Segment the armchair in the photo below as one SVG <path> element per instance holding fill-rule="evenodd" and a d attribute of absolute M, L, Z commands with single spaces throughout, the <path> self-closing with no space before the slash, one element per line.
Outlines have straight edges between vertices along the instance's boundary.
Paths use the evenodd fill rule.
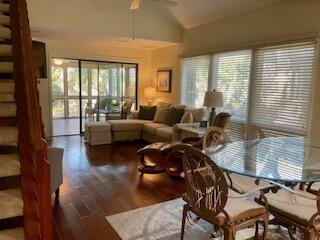
<path fill-rule="evenodd" d="M 50 180 L 51 186 L 51 192 L 56 194 L 55 195 L 56 199 L 60 198 L 59 197 L 59 189 L 63 182 L 63 157 L 64 149 L 62 148 L 52 147 L 48 147 L 48 160 L 50 164 L 50 172 L 51 182 Z"/>

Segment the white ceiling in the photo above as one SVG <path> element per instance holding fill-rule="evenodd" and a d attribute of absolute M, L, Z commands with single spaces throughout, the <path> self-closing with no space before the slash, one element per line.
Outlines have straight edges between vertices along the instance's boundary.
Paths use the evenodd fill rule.
<path fill-rule="evenodd" d="M 187 29 L 205 24 L 214 21 L 235 15 L 249 11 L 279 2 L 280 0 L 172 0 L 178 3 L 178 5 L 171 7 L 166 6 L 162 4 L 154 2 L 153 0 L 144 0 L 166 18 L 184 28 Z"/>

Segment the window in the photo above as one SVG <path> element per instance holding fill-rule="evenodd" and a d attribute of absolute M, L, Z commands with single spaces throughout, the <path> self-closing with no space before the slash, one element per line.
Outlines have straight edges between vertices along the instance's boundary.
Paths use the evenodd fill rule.
<path fill-rule="evenodd" d="M 213 56 L 212 65 L 213 74 L 212 75 L 212 86 L 218 91 L 223 92 L 224 100 L 224 107 L 219 111 L 229 112 L 232 116 L 230 121 L 244 123 L 247 119 L 248 95 L 249 85 L 250 78 L 251 60 L 251 50 L 246 50 L 244 51 L 239 51 L 217 54 Z"/>
<path fill-rule="evenodd" d="M 228 112 L 232 115 L 229 127 L 233 140 L 245 137 L 245 128 L 248 123 L 262 127 L 268 135 L 306 135 L 308 130 L 308 120 L 309 122 L 313 79 L 314 75 L 316 42 L 312 41 L 279 45 L 239 51 L 228 52 L 183 59 L 181 62 L 182 66 L 182 86 L 181 91 L 182 103 L 188 106 L 195 107 L 202 106 L 205 92 L 214 89 L 224 93 L 224 107 L 217 110 Z M 211 72 L 210 82 L 208 87 L 209 71 Z"/>
<path fill-rule="evenodd" d="M 205 93 L 208 88 L 208 82 L 210 63 L 210 55 L 205 55 L 207 56 L 202 56 L 183 59 L 182 62 L 182 86 L 181 99 L 182 103 L 188 106 L 193 107 L 199 107 L 203 105 L 204 97 Z"/>
<path fill-rule="evenodd" d="M 249 120 L 252 123 L 267 129 L 305 135 L 308 127 L 307 125 L 310 107 L 315 51 L 315 42 L 305 42 L 303 43 L 290 44 L 257 49 L 255 58 L 254 69 L 254 79 L 252 85 Z"/>

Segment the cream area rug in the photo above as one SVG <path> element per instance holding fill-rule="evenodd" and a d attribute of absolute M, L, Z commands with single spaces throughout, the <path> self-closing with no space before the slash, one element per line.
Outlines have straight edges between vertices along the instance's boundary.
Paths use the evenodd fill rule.
<path fill-rule="evenodd" d="M 185 202 L 181 199 L 178 199 L 166 202 L 113 215 L 105 217 L 106 219 L 123 240 L 179 240 L 180 236 L 182 215 L 182 208 Z M 196 240 L 221 239 L 220 237 L 212 238 L 211 234 L 213 229 L 212 226 L 204 221 L 200 220 L 197 224 L 186 222 L 185 235 L 185 240 Z M 287 240 L 289 237 L 286 231 L 277 227 L 273 227 L 270 231 L 270 239 L 275 240 Z M 236 238 L 238 240 L 244 240 L 253 239 L 254 233 L 254 228 L 248 228 L 237 233 Z"/>

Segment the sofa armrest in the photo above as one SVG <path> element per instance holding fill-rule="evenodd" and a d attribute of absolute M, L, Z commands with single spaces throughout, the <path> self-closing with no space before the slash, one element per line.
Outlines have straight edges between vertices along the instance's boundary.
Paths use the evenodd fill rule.
<path fill-rule="evenodd" d="M 50 164 L 50 176 L 51 182 L 50 180 L 51 187 L 51 191 L 52 193 L 56 191 L 60 186 L 63 182 L 63 157 L 64 149 L 62 148 L 52 147 L 48 147 L 48 160 Z"/>
<path fill-rule="evenodd" d="M 131 119 L 138 119 L 139 111 L 138 110 L 135 110 L 131 111 Z"/>

